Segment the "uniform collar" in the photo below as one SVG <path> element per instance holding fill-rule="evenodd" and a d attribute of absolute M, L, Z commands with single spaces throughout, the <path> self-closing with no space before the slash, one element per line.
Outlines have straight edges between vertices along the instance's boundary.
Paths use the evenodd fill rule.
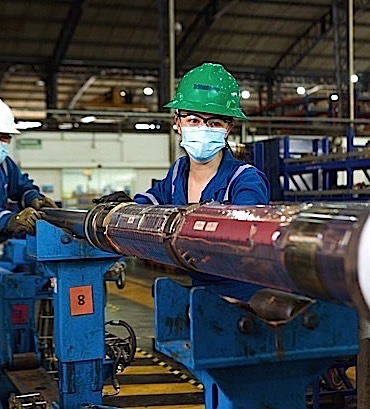
<path fill-rule="evenodd" d="M 207 186 L 203 192 L 204 196 L 207 196 L 201 199 L 207 200 L 209 195 L 213 195 L 213 200 L 217 200 L 218 194 L 221 190 L 226 190 L 229 182 L 230 174 L 235 166 L 237 161 L 226 148 L 223 151 L 223 156 L 216 174 L 210 181 Z"/>

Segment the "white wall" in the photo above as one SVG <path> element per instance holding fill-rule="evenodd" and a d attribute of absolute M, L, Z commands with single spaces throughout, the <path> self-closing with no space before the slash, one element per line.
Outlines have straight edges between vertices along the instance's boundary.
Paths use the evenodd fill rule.
<path fill-rule="evenodd" d="M 40 187 L 45 186 L 48 190 L 52 185 L 54 191 L 47 194 L 56 200 L 61 200 L 64 188 L 74 182 L 79 183 L 78 177 L 73 177 L 73 170 L 83 174 L 91 172 L 98 176 L 102 184 L 107 184 L 110 172 L 115 175 L 121 173 L 126 175 L 124 179 L 130 175 L 132 194 L 145 190 L 150 187 L 152 178 L 160 179 L 165 176 L 170 165 L 169 158 L 169 134 L 128 133 L 120 134 L 115 133 L 45 132 L 30 131 L 24 132 L 13 140 L 11 150 L 11 156 L 18 163 L 22 170 L 27 172 Z"/>

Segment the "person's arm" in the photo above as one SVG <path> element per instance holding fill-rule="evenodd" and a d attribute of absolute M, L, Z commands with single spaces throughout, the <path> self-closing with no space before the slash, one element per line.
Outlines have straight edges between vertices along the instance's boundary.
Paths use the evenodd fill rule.
<path fill-rule="evenodd" d="M 13 212 L 3 208 L 0 208 L 0 243 L 3 242 L 9 238 L 10 234 L 7 230 L 6 228 L 10 219 L 17 214 Z"/>
<path fill-rule="evenodd" d="M 145 193 L 137 193 L 134 197 L 134 201 L 139 204 L 152 204 L 157 205 L 172 204 L 172 186 L 173 182 L 172 180 L 175 163 L 169 170 L 165 178 L 155 184 L 152 188 L 148 189 Z"/>
<path fill-rule="evenodd" d="M 263 172 L 260 171 L 254 167 L 251 167 L 244 170 L 232 183 L 230 187 L 230 203 L 237 205 L 268 205 L 270 198 L 270 189 L 268 180 Z"/>
<path fill-rule="evenodd" d="M 37 210 L 39 210 L 44 207 L 51 207 L 56 208 L 58 207 L 53 200 L 40 193 L 38 186 L 34 184 L 32 179 L 30 179 L 27 173 L 22 173 L 19 168 L 12 159 L 8 157 L 4 166 L 8 176 L 8 195 L 9 199 L 16 201 L 21 208 L 31 207 Z"/>
<path fill-rule="evenodd" d="M 38 186 L 34 184 L 32 179 L 30 179 L 27 173 L 22 173 L 19 168 L 11 158 L 7 157 L 5 165 L 8 176 L 8 197 L 13 201 L 19 202 L 18 203 L 21 208 L 29 207 L 34 199 L 43 197 L 39 190 Z"/>
<path fill-rule="evenodd" d="M 17 234 L 35 234 L 36 226 L 36 222 L 42 218 L 42 213 L 31 207 L 27 207 L 18 213 L 12 212 L 8 210 L 4 209 L 0 209 L 0 242 L 2 242 L 13 236 Z"/>

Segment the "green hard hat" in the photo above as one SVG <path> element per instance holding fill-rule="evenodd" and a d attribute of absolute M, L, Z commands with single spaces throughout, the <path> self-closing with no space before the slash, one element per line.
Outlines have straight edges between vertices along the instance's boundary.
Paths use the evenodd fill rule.
<path fill-rule="evenodd" d="M 205 63 L 200 66 L 194 68 L 184 75 L 179 84 L 177 90 L 175 97 L 168 103 L 164 107 L 227 116 L 243 119 L 247 119 L 240 106 L 240 92 L 238 84 L 235 78 L 220 64 L 209 63 Z"/>

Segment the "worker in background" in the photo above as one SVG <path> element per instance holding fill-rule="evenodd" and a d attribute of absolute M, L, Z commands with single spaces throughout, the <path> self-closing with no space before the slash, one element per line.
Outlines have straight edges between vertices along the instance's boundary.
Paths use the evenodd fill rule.
<path fill-rule="evenodd" d="M 221 64 L 205 63 L 188 72 L 179 83 L 176 95 L 165 107 L 174 108 L 177 131 L 181 137 L 181 146 L 186 150 L 186 155 L 176 160 L 169 170 L 166 177 L 144 193 L 135 194 L 134 201 L 141 204 L 166 205 L 182 205 L 201 202 L 217 202 L 238 205 L 265 205 L 269 203 L 269 184 L 264 173 L 253 166 L 240 161 L 234 158 L 228 145 L 227 139 L 234 125 L 234 117 L 243 120 L 247 119 L 240 106 L 240 90 L 236 80 Z M 247 300 L 260 287 L 235 281 L 218 278 L 204 274 L 191 273 L 194 286 L 204 286 L 222 295 Z M 123 196 L 117 201 L 125 201 Z M 105 199 L 109 202 L 109 195 Z M 118 191 L 116 197 L 120 196 Z"/>
<path fill-rule="evenodd" d="M 22 172 L 13 160 L 8 156 L 9 152 L 9 145 L 12 138 L 12 134 L 17 134 L 21 133 L 16 128 L 13 114 L 9 106 L 0 99 L 0 242 L 4 241 L 14 235 L 23 233 L 34 234 L 36 222 L 42 215 L 40 211 L 43 207 L 58 207 L 53 200 L 41 194 L 38 186 L 34 185 L 32 180 L 26 174 Z M 16 202 L 21 210 L 19 213 L 13 212 L 8 209 L 8 204 L 10 200 Z"/>

